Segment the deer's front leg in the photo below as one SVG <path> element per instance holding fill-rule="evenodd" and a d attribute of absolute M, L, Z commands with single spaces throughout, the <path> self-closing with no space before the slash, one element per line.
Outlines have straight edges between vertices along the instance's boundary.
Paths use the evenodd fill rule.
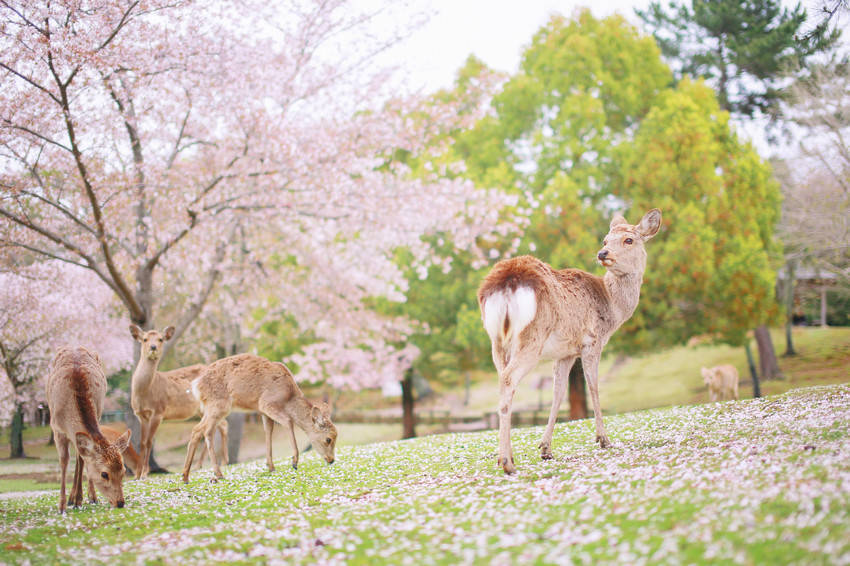
<path fill-rule="evenodd" d="M 265 434 L 266 456 L 267 468 L 272 473 L 275 469 L 273 462 L 272 451 L 272 435 L 274 427 L 274 420 L 265 414 L 261 412 L 264 430 Z"/>
<path fill-rule="evenodd" d="M 539 446 L 541 453 L 541 458 L 545 460 L 552 459 L 551 443 L 554 427 L 556 423 L 558 412 L 568 386 L 569 374 L 575 360 L 575 357 L 560 359 L 554 364 L 553 387 L 553 399 L 548 422 L 543 437 Z"/>
<path fill-rule="evenodd" d="M 296 471 L 299 459 L 299 452 L 296 438 L 295 434 L 294 425 L 290 418 L 287 422 L 288 432 L 293 451 L 292 462 L 292 466 Z"/>
<path fill-rule="evenodd" d="M 55 442 L 59 456 L 60 464 L 60 497 L 59 508 L 60 514 L 64 514 L 66 509 L 67 500 L 66 495 L 66 481 L 67 469 L 69 461 L 69 446 L 70 440 L 62 434 L 54 433 L 55 438 Z"/>
<path fill-rule="evenodd" d="M 596 440 L 603 449 L 612 446 L 606 433 L 601 410 L 598 393 L 598 366 L 601 355 L 601 349 L 593 347 L 582 352 L 582 363 L 585 377 L 590 393 L 594 414 L 596 430 Z"/>

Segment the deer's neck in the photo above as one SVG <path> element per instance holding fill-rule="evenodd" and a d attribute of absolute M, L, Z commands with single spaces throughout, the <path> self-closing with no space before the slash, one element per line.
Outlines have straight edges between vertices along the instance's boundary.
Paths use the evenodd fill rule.
<path fill-rule="evenodd" d="M 611 304 L 615 323 L 617 327 L 630 318 L 637 306 L 639 299 L 642 282 L 643 272 L 624 274 L 616 274 L 610 271 L 605 274 L 603 280 L 611 298 Z"/>
<path fill-rule="evenodd" d="M 134 395 L 148 391 L 153 383 L 157 369 L 159 360 L 151 360 L 144 357 L 140 359 L 132 377 L 132 389 Z"/>
<path fill-rule="evenodd" d="M 312 414 L 311 416 L 312 404 L 301 394 L 295 394 L 286 404 L 284 408 L 286 413 L 298 427 L 304 430 L 308 430 L 312 428 Z"/>

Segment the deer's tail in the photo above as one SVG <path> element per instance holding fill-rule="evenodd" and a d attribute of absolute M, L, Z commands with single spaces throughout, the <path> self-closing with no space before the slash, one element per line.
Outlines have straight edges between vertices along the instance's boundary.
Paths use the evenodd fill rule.
<path fill-rule="evenodd" d="M 534 289 L 524 286 L 520 286 L 513 289 L 505 289 L 493 292 L 483 303 L 483 323 L 493 345 L 500 343 L 505 352 L 512 352 L 515 340 L 535 317 L 537 308 L 537 304 Z"/>

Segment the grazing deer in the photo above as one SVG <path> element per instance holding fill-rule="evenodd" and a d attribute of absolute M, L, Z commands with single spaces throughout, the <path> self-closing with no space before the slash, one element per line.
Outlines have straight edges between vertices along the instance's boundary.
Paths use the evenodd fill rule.
<path fill-rule="evenodd" d="M 175 330 L 173 326 L 169 326 L 161 333 L 155 330 L 144 331 L 135 325 L 130 325 L 130 333 L 142 345 L 138 364 L 132 376 L 131 386 L 132 390 L 131 401 L 132 409 L 140 421 L 141 436 L 139 446 L 141 465 L 135 470 L 135 479 L 145 479 L 150 472 L 149 461 L 154 436 L 163 420 L 186 420 L 199 414 L 199 403 L 191 391 L 191 383 L 206 366 L 198 364 L 165 372 L 161 372 L 157 370 L 165 341 L 171 339 Z M 222 447 L 225 461 L 227 461 L 227 423 L 223 420 L 219 425 L 219 431 L 222 438 Z"/>
<path fill-rule="evenodd" d="M 133 443 L 128 443 L 126 448 L 122 452 L 122 457 L 126 467 L 130 468 L 135 473 L 139 468 L 141 461 L 141 457 L 131 444 Z M 123 434 L 116 429 L 106 425 L 101 425 L 100 428 L 102 434 L 108 442 L 113 443 Z"/>
<path fill-rule="evenodd" d="M 731 365 L 722 365 L 711 368 L 702 367 L 701 372 L 705 384 L 708 385 L 710 401 L 714 402 L 718 400 L 731 399 L 737 400 L 739 397 L 738 393 L 739 375 L 737 369 Z"/>
<path fill-rule="evenodd" d="M 67 504 L 65 485 L 70 441 L 74 442 L 77 454 L 76 465 L 70 500 L 71 506 L 78 507 L 82 504 L 82 474 L 85 467 L 88 480 L 89 500 L 97 503 L 95 488 L 114 506 L 120 508 L 124 506 L 123 488 L 124 466 L 122 453 L 130 443 L 130 433 L 129 429 L 110 444 L 101 432 L 98 422 L 101 415 L 107 388 L 107 382 L 100 359 L 97 355 L 82 347 L 75 348 L 63 347 L 56 354 L 46 385 L 47 397 L 55 443 L 59 457 L 61 474 L 59 511 L 64 514 Z"/>
<path fill-rule="evenodd" d="M 481 283 L 478 296 L 484 326 L 491 340 L 493 362 L 498 372 L 500 389 L 498 464 L 509 474 L 515 472 L 510 436 L 512 398 L 519 383 L 541 360 L 554 360 L 553 400 L 548 422 L 540 446 L 542 459 L 552 459 L 551 441 L 559 407 L 566 391 L 570 370 L 576 358 L 580 356 L 594 411 L 597 441 L 603 447 L 610 446 L 599 405 L 597 374 L 602 350 L 611 336 L 632 314 L 637 305 L 647 258 L 643 243 L 660 231 L 661 211 L 652 208 L 637 225 L 629 225 L 622 216 L 615 216 L 596 258 L 608 270 L 602 278 L 577 269 L 557 270 L 530 255 L 499 261 Z"/>
<path fill-rule="evenodd" d="M 271 442 L 274 423 L 279 423 L 287 428 L 293 448 L 292 466 L 297 470 L 298 452 L 293 424 L 305 431 L 313 446 L 328 463 L 333 463 L 337 431 L 329 416 L 329 408 L 325 403 L 315 404 L 306 399 L 286 366 L 252 354 L 240 354 L 218 360 L 209 366 L 192 383 L 192 391 L 200 402 L 203 415 L 200 423 L 193 428 L 183 469 L 183 481 L 188 483 L 190 469 L 197 445 L 202 437 L 206 440 L 208 453 L 213 464 L 214 481 L 223 478 L 212 444 L 213 429 L 232 411 L 254 411 L 262 413 L 266 442 L 266 460 L 269 471 L 274 471 Z"/>

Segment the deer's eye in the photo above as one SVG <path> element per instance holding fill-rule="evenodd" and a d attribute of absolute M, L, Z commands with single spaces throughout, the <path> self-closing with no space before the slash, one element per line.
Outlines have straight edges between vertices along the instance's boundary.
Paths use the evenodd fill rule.
<path fill-rule="evenodd" d="M 624 241 L 625 244 L 633 244 L 633 239 L 631 238 L 626 238 Z"/>
<path fill-rule="evenodd" d="M 109 478 L 109 476 L 107 472 L 102 472 L 101 475 L 102 478 L 106 480 L 110 479 Z"/>
<path fill-rule="evenodd" d="M 330 445 L 332 441 L 331 437 L 326 439 L 326 444 Z"/>

